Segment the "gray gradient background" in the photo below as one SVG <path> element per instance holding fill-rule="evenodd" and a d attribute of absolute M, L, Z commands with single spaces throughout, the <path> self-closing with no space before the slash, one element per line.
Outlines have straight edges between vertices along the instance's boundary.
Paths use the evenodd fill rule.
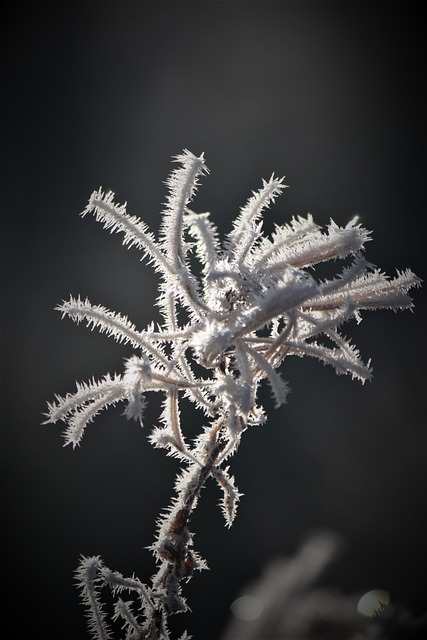
<path fill-rule="evenodd" d="M 14 10 L 3 26 L 8 36 L 1 61 L 7 90 L 3 93 L 2 214 L 2 417 L 3 525 L 9 540 L 3 547 L 3 585 L 11 595 L 16 636 L 68 640 L 85 637 L 85 627 L 72 576 L 80 554 L 100 554 L 110 567 L 147 579 L 154 570 L 152 555 L 145 549 L 153 540 L 155 518 L 169 500 L 177 463 L 151 448 L 146 438 L 158 414 L 160 397 L 151 396 L 144 430 L 122 418 L 118 409 L 99 417 L 76 452 L 62 446 L 60 426 L 39 426 L 46 401 L 74 389 L 74 381 L 120 370 L 130 350 L 61 318 L 52 308 L 71 293 L 127 314 L 141 329 L 156 316 L 157 280 L 135 250 L 128 251 L 91 219 L 78 218 L 92 190 L 102 185 L 157 230 L 171 157 L 185 148 L 205 155 L 212 174 L 204 179 L 193 208 L 212 211 L 222 234 L 262 177 L 285 174 L 288 188 L 269 214 L 269 220 L 284 223 L 291 215 L 312 212 L 317 222 L 345 224 L 355 213 L 373 234 L 366 256 L 389 273 L 408 266 L 425 279 L 425 121 L 420 32 L 421 13 L 411 6 L 403 13 L 398 3 L 321 2 L 68 2 Z M 426 607 L 426 339 L 426 289 L 415 292 L 416 312 L 366 314 L 361 325 L 347 327 L 366 360 L 372 357 L 374 381 L 363 386 L 308 359 L 289 359 L 283 372 L 293 388 L 287 405 L 271 413 L 267 424 L 246 434 L 231 467 L 243 496 L 234 527 L 226 531 L 217 503 L 220 496 L 214 483 L 208 484 L 192 522 L 196 545 L 212 570 L 196 576 L 185 589 L 194 613 L 176 620 L 199 640 L 218 639 L 229 614 L 229 606 L 247 580 L 255 579 L 272 557 L 291 554 L 313 529 L 328 528 L 343 536 L 346 550 L 325 580 L 349 593 L 381 588 L 419 615 Z M 184 415 L 186 431 L 193 435 L 199 426 Z"/>

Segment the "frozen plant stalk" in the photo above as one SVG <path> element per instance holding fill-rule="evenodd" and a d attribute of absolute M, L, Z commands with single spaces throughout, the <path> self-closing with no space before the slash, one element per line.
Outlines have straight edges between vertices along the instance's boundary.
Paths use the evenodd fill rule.
<path fill-rule="evenodd" d="M 174 159 L 179 165 L 168 178 L 168 194 L 158 240 L 138 217 L 127 214 L 125 205 L 114 204 L 113 194 L 95 191 L 82 215 L 92 214 L 107 230 L 123 233 L 123 244 L 139 247 L 163 279 L 158 303 L 163 319 L 161 325 L 140 331 L 123 315 L 73 296 L 58 307 L 59 312 L 134 347 L 136 354 L 126 361 L 123 373 L 77 385 L 77 391 L 49 405 L 47 422 L 65 422 L 65 444 L 79 445 L 87 424 L 103 409 L 124 401 L 126 416 L 141 422 L 146 392 L 160 391 L 165 395 L 160 425 L 149 436 L 151 443 L 179 459 L 183 466 L 176 482 L 176 494 L 167 512 L 160 517 L 156 539 L 152 547 L 158 568 L 149 585 L 107 569 L 99 557 L 82 558 L 77 574 L 94 639 L 111 639 L 116 619 L 123 623 L 123 638 L 169 640 L 168 616 L 188 609 L 180 586 L 206 565 L 193 548 L 192 535 L 188 529 L 189 517 L 209 476 L 213 478 L 223 492 L 222 508 L 227 526 L 232 525 L 240 495 L 224 463 L 236 451 L 244 430 L 265 420 L 263 408 L 257 404 L 257 390 L 264 379 L 270 384 L 276 407 L 286 400 L 287 387 L 278 370 L 287 355 L 312 356 L 363 382 L 371 377 L 370 365 L 363 363 L 356 348 L 338 332 L 341 325 L 352 318 L 360 322 L 360 310 L 381 308 L 402 309 L 413 306 L 407 291 L 421 282 L 409 269 L 391 279 L 367 262 L 362 253 L 370 234 L 354 220 L 342 228 L 331 222 L 325 231 L 315 224 L 311 216 L 294 218 L 267 237 L 262 233 L 262 214 L 284 189 L 283 179 L 272 177 L 246 202 L 222 244 L 208 213 L 197 214 L 188 208 L 202 175 L 208 172 L 203 155 L 198 157 L 186 150 Z M 188 443 L 180 423 L 180 399 L 186 395 L 206 416 L 197 441 Z M 330 260 L 345 261 L 336 278 L 323 281 L 316 279 L 315 265 Z M 107 585 L 117 599 L 111 622 L 103 606 L 99 590 Z M 201 263 L 198 275 L 190 270 L 190 255 Z M 132 593 L 133 601 L 123 601 L 119 596 L 123 591 Z"/>

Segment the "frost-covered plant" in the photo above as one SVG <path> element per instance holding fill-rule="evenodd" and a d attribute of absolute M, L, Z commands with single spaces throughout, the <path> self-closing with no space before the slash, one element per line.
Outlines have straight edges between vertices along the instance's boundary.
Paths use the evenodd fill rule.
<path fill-rule="evenodd" d="M 92 213 L 108 230 L 123 233 L 123 244 L 140 248 L 162 278 L 158 303 L 163 321 L 140 332 L 125 316 L 73 296 L 57 308 L 62 314 L 96 328 L 120 342 L 131 344 L 137 352 L 125 362 L 124 372 L 77 385 L 77 391 L 49 405 L 47 422 L 66 422 L 65 444 L 79 445 L 87 424 L 102 410 L 123 401 L 127 418 L 141 422 L 146 393 L 159 390 L 165 395 L 160 425 L 149 436 L 151 443 L 179 459 L 183 465 L 176 482 L 176 494 L 168 510 L 160 516 L 156 538 L 152 547 L 158 570 L 146 586 L 135 577 L 127 578 L 107 568 L 99 557 L 83 557 L 77 573 L 93 636 L 102 640 L 114 637 L 100 594 L 101 587 L 109 587 L 117 599 L 113 618 L 122 620 L 125 638 L 168 640 L 168 616 L 188 609 L 181 586 L 206 564 L 194 549 L 188 521 L 206 481 L 212 476 L 223 492 L 222 508 L 227 526 L 232 525 L 240 495 L 225 463 L 236 450 L 245 429 L 265 421 L 265 413 L 256 396 L 263 379 L 270 384 L 276 407 L 285 401 L 288 389 L 277 370 L 288 355 L 312 356 L 363 382 L 371 377 L 370 365 L 363 363 L 356 348 L 338 332 L 340 325 L 353 318 L 360 322 L 360 310 L 386 308 L 399 309 L 413 306 L 407 291 L 421 282 L 409 269 L 390 279 L 361 255 L 370 234 L 354 219 L 342 228 L 331 221 L 325 232 L 309 216 L 294 218 L 286 225 L 277 226 L 269 238 L 262 234 L 262 214 L 286 186 L 273 176 L 247 201 L 222 244 L 208 213 L 196 214 L 189 207 L 201 175 L 208 172 L 203 155 L 197 157 L 186 150 L 174 159 L 179 165 L 167 180 L 168 194 L 158 240 L 140 219 L 127 213 L 125 205 L 114 204 L 113 194 L 95 190 L 82 216 Z M 197 440 L 189 443 L 180 423 L 180 400 L 185 396 L 205 413 Z M 321 262 L 348 259 L 334 279 L 317 280 L 314 267 Z M 119 596 L 123 591 L 132 593 L 134 601 L 123 601 Z M 190 268 L 197 259 L 201 267 Z"/>

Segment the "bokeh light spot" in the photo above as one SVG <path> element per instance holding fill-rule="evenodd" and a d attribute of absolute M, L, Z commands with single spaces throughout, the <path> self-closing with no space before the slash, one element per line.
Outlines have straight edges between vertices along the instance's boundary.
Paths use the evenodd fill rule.
<path fill-rule="evenodd" d="M 261 600 L 252 596 L 245 595 L 236 599 L 231 605 L 231 609 L 234 616 L 240 620 L 249 622 L 254 620 L 260 616 L 263 610 L 264 606 Z"/>
<path fill-rule="evenodd" d="M 360 599 L 358 603 L 357 608 L 358 612 L 364 616 L 368 617 L 372 617 L 381 607 L 381 606 L 388 605 L 390 601 L 390 595 L 388 591 L 380 589 L 374 589 L 364 594 Z"/>

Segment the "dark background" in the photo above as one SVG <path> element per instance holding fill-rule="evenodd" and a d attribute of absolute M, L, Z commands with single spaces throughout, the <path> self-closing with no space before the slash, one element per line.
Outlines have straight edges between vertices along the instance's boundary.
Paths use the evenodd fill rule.
<path fill-rule="evenodd" d="M 409 266 L 425 280 L 425 111 L 420 12 L 412 4 L 320 2 L 69 2 L 18 6 L 4 21 L 3 51 L 2 248 L 2 386 L 3 526 L 9 538 L 3 545 L 3 586 L 11 596 L 11 623 L 23 638 L 39 632 L 45 640 L 86 638 L 85 624 L 72 577 L 80 555 L 100 554 L 110 567 L 145 580 L 154 572 L 153 557 L 145 548 L 152 542 L 157 514 L 168 504 L 178 463 L 150 446 L 146 438 L 159 413 L 160 397 L 150 396 L 144 429 L 123 419 L 118 408 L 97 418 L 78 449 L 63 448 L 60 426 L 40 426 L 46 401 L 75 389 L 74 382 L 120 370 L 130 350 L 61 318 L 52 308 L 72 293 L 128 315 L 141 329 L 156 317 L 157 280 L 135 249 L 128 251 L 91 219 L 78 218 L 92 191 L 102 185 L 157 231 L 171 157 L 186 147 L 198 155 L 204 151 L 211 174 L 204 178 L 193 208 L 211 211 L 223 234 L 248 197 L 273 171 L 290 185 L 267 216 L 281 224 L 293 215 L 311 212 L 317 222 L 345 224 L 355 213 L 373 234 L 366 256 L 390 274 Z M 196 576 L 185 589 L 193 612 L 178 620 L 199 640 L 218 640 L 229 616 L 229 606 L 246 582 L 256 578 L 271 558 L 292 554 L 311 531 L 322 527 L 339 533 L 345 541 L 343 556 L 325 579 L 348 594 L 380 587 L 418 616 L 426 609 L 426 339 L 425 288 L 415 292 L 415 312 L 365 314 L 363 324 L 347 328 L 366 360 L 372 358 L 375 379 L 363 386 L 308 359 L 288 359 L 283 373 L 293 387 L 286 406 L 271 412 L 268 423 L 247 433 L 230 469 L 244 495 L 232 530 L 224 529 L 215 483 L 208 484 L 192 522 L 196 545 L 212 570 Z M 188 417 L 188 433 L 198 430 Z"/>

